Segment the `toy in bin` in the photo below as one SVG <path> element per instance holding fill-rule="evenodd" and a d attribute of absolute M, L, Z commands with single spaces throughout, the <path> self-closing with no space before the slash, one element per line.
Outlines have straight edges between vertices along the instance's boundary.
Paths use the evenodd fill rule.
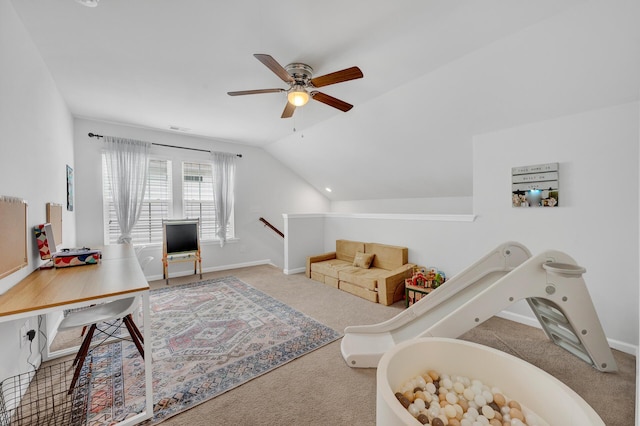
<path fill-rule="evenodd" d="M 429 288 L 433 289 L 437 288 L 441 285 L 446 281 L 446 277 L 444 273 L 435 267 L 431 267 L 427 268 L 418 266 L 414 268 L 413 276 L 407 280 L 406 284 L 412 285 L 412 286 Z"/>

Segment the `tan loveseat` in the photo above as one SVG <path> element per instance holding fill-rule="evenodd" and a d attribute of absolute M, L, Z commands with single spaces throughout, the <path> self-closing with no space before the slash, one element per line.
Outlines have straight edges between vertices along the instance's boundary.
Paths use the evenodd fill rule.
<path fill-rule="evenodd" d="M 414 265 L 408 263 L 408 248 L 375 243 L 368 243 L 345 240 L 336 240 L 336 251 L 319 255 L 307 257 L 306 276 L 312 279 L 330 285 L 371 301 L 386 305 L 390 305 L 403 298 L 404 290 L 404 279 L 411 277 Z M 372 255 L 371 264 L 367 268 L 366 261 Z"/>

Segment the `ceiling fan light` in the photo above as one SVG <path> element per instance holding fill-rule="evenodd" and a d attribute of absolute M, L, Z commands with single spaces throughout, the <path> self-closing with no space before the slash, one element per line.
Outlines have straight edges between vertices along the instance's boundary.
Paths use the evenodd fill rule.
<path fill-rule="evenodd" d="M 294 89 L 287 94 L 288 102 L 297 107 L 305 105 L 309 99 L 309 95 L 304 88 L 300 86 L 297 86 L 293 88 Z"/>

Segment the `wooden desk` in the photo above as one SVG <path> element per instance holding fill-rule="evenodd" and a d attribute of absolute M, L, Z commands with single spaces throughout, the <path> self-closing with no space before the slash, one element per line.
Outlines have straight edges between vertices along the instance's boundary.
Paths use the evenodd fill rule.
<path fill-rule="evenodd" d="M 143 315 L 145 319 L 150 318 L 149 303 L 149 288 L 132 246 L 124 245 L 113 245 L 102 248 L 102 261 L 98 264 L 55 269 L 36 270 L 24 279 L 0 296 L 0 322 L 17 320 L 67 309 L 85 306 L 110 300 L 122 299 L 134 295 L 140 295 L 143 303 Z M 148 321 L 144 321 L 143 331 L 145 346 L 149 349 L 145 361 L 146 403 L 144 412 L 122 422 L 121 425 L 133 425 L 152 417 L 153 411 L 151 356 L 151 336 L 147 326 Z M 47 344 L 46 355 L 50 355 Z M 45 360 L 52 356 L 44 356 Z"/>

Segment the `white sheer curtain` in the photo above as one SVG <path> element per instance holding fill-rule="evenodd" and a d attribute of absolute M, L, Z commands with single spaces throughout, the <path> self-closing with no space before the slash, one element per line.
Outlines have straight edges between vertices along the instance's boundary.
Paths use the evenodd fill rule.
<path fill-rule="evenodd" d="M 104 140 L 105 144 L 106 161 L 110 178 L 111 189 L 117 218 L 121 233 L 117 241 L 119 243 L 131 243 L 132 238 L 131 233 L 140 215 L 146 189 L 150 143 L 135 140 L 105 136 Z"/>
<path fill-rule="evenodd" d="M 234 192 L 236 160 L 236 155 L 216 152 L 212 152 L 212 156 L 214 165 L 214 202 L 218 227 L 217 235 L 220 241 L 220 246 L 223 247 L 226 241 L 227 228 L 232 214 L 234 202 Z"/>

